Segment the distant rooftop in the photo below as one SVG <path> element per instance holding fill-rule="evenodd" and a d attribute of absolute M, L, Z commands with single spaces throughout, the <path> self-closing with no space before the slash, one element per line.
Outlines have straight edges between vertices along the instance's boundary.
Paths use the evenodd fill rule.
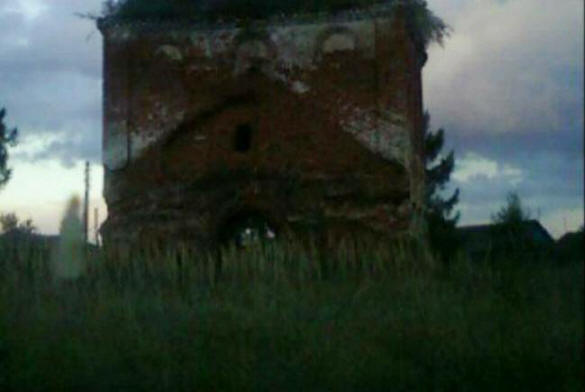
<path fill-rule="evenodd" d="M 503 237 L 507 240 L 506 236 L 502 234 L 508 226 L 501 224 L 485 224 L 483 225 L 475 225 L 458 227 L 457 230 L 463 241 L 477 247 L 483 247 L 490 243 L 494 239 L 501 242 Z M 547 244 L 555 243 L 552 237 L 539 221 L 535 220 L 522 221 L 516 228 L 519 233 L 515 233 L 521 237 L 515 239 L 519 241 L 532 241 L 536 243 Z"/>

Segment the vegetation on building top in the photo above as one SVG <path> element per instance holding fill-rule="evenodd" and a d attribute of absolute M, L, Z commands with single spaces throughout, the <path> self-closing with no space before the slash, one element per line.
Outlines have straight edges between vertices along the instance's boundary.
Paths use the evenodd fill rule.
<path fill-rule="evenodd" d="M 375 5 L 390 6 L 403 5 L 408 26 L 414 34 L 417 44 L 424 46 L 433 41 L 441 43 L 444 37 L 448 32 L 448 27 L 444 22 L 428 9 L 425 0 L 105 0 L 102 17 L 131 21 L 136 20 L 174 20 L 179 19 L 202 22 L 225 21 L 238 21 L 256 19 L 263 19 L 278 16 L 289 16 L 301 14 L 326 13 L 354 10 Z"/>

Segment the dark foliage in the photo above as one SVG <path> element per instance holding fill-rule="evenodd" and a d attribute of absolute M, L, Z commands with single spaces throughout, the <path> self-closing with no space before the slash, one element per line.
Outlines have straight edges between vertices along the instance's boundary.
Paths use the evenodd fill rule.
<path fill-rule="evenodd" d="M 4 122 L 4 119 L 6 112 L 3 107 L 0 111 L 0 189 L 8 182 L 10 178 L 12 173 L 11 169 L 7 167 L 8 157 L 8 152 L 7 147 L 14 146 L 16 142 L 17 132 L 17 128 L 11 129 L 7 128 Z"/>
<path fill-rule="evenodd" d="M 234 0 L 229 1 L 225 0 L 130 0 L 114 1 L 110 0 L 105 2 L 104 15 L 113 15 L 125 18 L 146 17 L 162 18 L 188 17 L 198 19 L 221 17 L 226 19 L 239 18 L 261 18 L 281 14 L 328 11 L 336 11 L 379 3 L 381 1 L 363 0 Z"/>
<path fill-rule="evenodd" d="M 20 221 L 18 217 L 13 213 L 9 213 L 7 214 L 0 214 L 0 233 L 5 233 L 17 231 L 27 234 L 33 234 L 36 230 L 31 219 L 24 221 Z"/>
<path fill-rule="evenodd" d="M 506 205 L 502 207 L 499 211 L 492 215 L 492 219 L 493 223 L 498 224 L 513 226 L 525 221 L 531 220 L 531 212 L 522 203 L 518 194 L 514 192 L 510 192 L 507 196 L 506 201 Z"/>
<path fill-rule="evenodd" d="M 428 226 L 430 246 L 443 261 L 451 259 L 459 246 L 455 227 L 459 218 L 459 213 L 453 214 L 454 206 L 459 202 L 459 189 L 455 190 L 451 196 L 446 198 L 443 194 L 454 167 L 454 152 L 452 151 L 446 156 L 440 155 L 444 142 L 444 130 L 440 129 L 434 133 L 429 130 L 430 115 L 425 112 L 424 121 L 424 140 L 426 189 L 425 193 L 426 211 L 426 218 Z"/>
<path fill-rule="evenodd" d="M 221 0 L 125 0 L 123 1 L 107 1 L 105 7 L 106 13 L 115 14 L 125 17 L 143 16 L 172 17 L 187 15 L 194 17 L 209 16 L 244 17 L 250 18 L 270 16 L 281 13 L 327 11 L 332 10 L 340 10 L 373 3 L 375 1 L 361 0 L 318 0 L 314 1 L 300 0 L 235 0 L 229 1 Z"/>
<path fill-rule="evenodd" d="M 525 220 L 514 224 L 512 228 L 508 225 L 499 223 L 484 225 L 478 225 L 462 227 L 457 230 L 461 238 L 462 246 L 470 260 L 480 262 L 523 262 L 548 261 L 555 260 L 554 254 L 554 240 L 542 225 L 536 220 Z"/>
<path fill-rule="evenodd" d="M 535 269 L 533 265 L 507 263 L 475 265 L 472 269 L 464 259 L 447 268 L 420 268 L 426 262 L 410 252 L 376 245 L 354 253 L 341 246 L 329 262 L 340 267 L 326 275 L 315 269 L 317 258 L 297 245 L 276 247 L 274 253 L 240 252 L 227 256 L 223 278 L 211 285 L 210 259 L 187 254 L 179 267 L 174 252 L 140 256 L 129 254 L 116 256 L 100 252 L 89 258 L 87 273 L 77 281 L 54 281 L 50 258 L 32 251 L 18 259 L 9 257 L 0 246 L 0 391 L 138 391 L 165 390 L 190 391 L 498 391 L 583 391 L 583 264 L 545 265 Z"/>
<path fill-rule="evenodd" d="M 499 252 L 505 255 L 513 256 L 517 259 L 532 259 L 539 253 L 544 253 L 545 250 L 542 244 L 532 238 L 531 232 L 526 230 L 527 224 L 533 222 L 531 210 L 524 206 L 518 194 L 514 192 L 509 192 L 506 198 L 506 204 L 491 217 L 493 223 L 491 236 L 499 245 Z"/>
<path fill-rule="evenodd" d="M 507 251 L 522 250 L 521 247 L 525 242 L 522 236 L 522 228 L 523 222 L 529 221 L 531 218 L 531 213 L 522 203 L 518 194 L 514 192 L 511 192 L 507 194 L 506 203 L 499 211 L 492 215 L 492 221 L 494 224 L 494 236 L 500 237 L 504 237 L 508 239 L 507 243 L 509 244 Z"/>
<path fill-rule="evenodd" d="M 583 262 L 585 255 L 585 231 L 583 225 L 579 230 L 575 232 L 566 233 L 563 237 L 560 238 L 556 245 L 556 249 L 560 260 L 565 261 L 578 261 Z"/>

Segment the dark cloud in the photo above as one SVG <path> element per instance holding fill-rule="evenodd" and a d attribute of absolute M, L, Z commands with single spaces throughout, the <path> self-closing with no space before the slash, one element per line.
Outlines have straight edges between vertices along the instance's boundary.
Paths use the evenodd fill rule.
<path fill-rule="evenodd" d="M 100 124 L 101 108 L 101 81 L 87 78 L 78 73 L 70 72 L 53 72 L 40 71 L 14 75 L 5 86 L 11 86 L 12 90 L 7 107 L 11 117 L 17 121 L 22 132 L 57 132 L 67 128 L 69 123 L 79 121 L 86 121 L 85 129 L 94 129 Z"/>
<path fill-rule="evenodd" d="M 451 186 L 460 188 L 461 194 L 461 204 L 463 208 L 462 223 L 489 221 L 491 214 L 505 202 L 506 195 L 510 192 L 518 192 L 527 205 L 544 215 L 549 214 L 560 208 L 569 209 L 577 209 L 583 207 L 584 186 L 583 181 L 584 174 L 582 157 L 568 158 L 568 154 L 546 152 L 532 153 L 528 150 L 520 153 L 507 155 L 501 152 L 493 154 L 478 155 L 497 164 L 499 169 L 497 174 L 492 175 L 478 174 L 464 181 L 453 180 Z M 463 154 L 459 159 L 463 163 L 467 157 Z M 507 171 L 514 175 L 506 175 Z"/>
<path fill-rule="evenodd" d="M 101 8 L 101 0 L 94 0 L 81 2 L 71 0 L 47 1 L 43 2 L 30 0 L 21 1 L 9 0 L 7 5 L 0 9 L 0 87 L 0 106 L 6 107 L 9 121 L 18 126 L 22 141 L 33 140 L 36 135 L 64 135 L 62 141 L 47 144 L 42 151 L 15 155 L 21 159 L 37 160 L 48 158 L 61 160 L 68 167 L 77 159 L 97 159 L 101 141 L 101 39 L 93 21 L 74 15 L 79 12 L 94 12 Z"/>
<path fill-rule="evenodd" d="M 491 213 L 504 203 L 507 192 L 517 191 L 527 204 L 548 215 L 557 209 L 582 209 L 584 189 L 583 180 L 583 124 L 583 2 L 552 2 L 545 0 L 524 0 L 472 2 L 455 2 L 451 0 L 429 0 L 430 7 L 453 27 L 453 34 L 443 48 L 432 48 L 425 72 L 425 100 L 431 116 L 432 128 L 445 128 L 447 149 L 455 149 L 456 159 L 463 160 L 473 155 L 489 162 L 498 167 L 497 173 L 478 173 L 465 181 L 453 181 L 453 185 L 461 188 L 462 223 L 489 220 Z M 506 169 L 522 174 L 513 176 L 505 175 Z M 465 162 L 469 171 L 469 159 Z"/>
<path fill-rule="evenodd" d="M 28 157 L 33 162 L 37 162 L 49 159 L 55 156 L 62 156 L 62 162 L 65 167 L 74 167 L 79 160 L 88 160 L 95 163 L 101 162 L 101 145 L 96 138 L 89 138 L 85 137 L 77 140 L 70 139 L 63 141 L 56 141 L 48 145 L 48 147 L 43 151 Z"/>
<path fill-rule="evenodd" d="M 429 61 L 425 70 L 425 99 L 436 124 L 471 134 L 488 132 L 492 134 L 525 133 L 542 130 L 551 132 L 583 126 L 583 4 L 578 2 L 552 2 L 545 0 L 517 0 L 501 3 L 491 1 L 479 2 L 470 2 L 455 11 L 450 0 L 432 0 L 428 3 L 437 7 L 436 12 L 441 15 L 441 7 L 447 9 L 448 21 L 453 27 L 453 34 L 443 48 L 433 47 L 430 52 Z"/>

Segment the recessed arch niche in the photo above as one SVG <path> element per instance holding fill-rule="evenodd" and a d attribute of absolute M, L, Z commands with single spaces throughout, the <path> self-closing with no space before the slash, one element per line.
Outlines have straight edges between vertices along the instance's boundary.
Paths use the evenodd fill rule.
<path fill-rule="evenodd" d="M 359 48 L 359 44 L 357 36 L 352 30 L 346 27 L 337 26 L 335 27 L 330 27 L 320 34 L 317 40 L 317 48 L 316 57 L 318 61 L 323 56 L 341 52 L 355 51 Z"/>
<path fill-rule="evenodd" d="M 261 35 L 253 35 L 249 36 L 244 36 L 236 38 L 235 51 L 234 50 L 235 64 L 234 71 L 236 75 L 262 70 L 263 66 L 276 56 L 276 48 L 269 38 Z"/>

